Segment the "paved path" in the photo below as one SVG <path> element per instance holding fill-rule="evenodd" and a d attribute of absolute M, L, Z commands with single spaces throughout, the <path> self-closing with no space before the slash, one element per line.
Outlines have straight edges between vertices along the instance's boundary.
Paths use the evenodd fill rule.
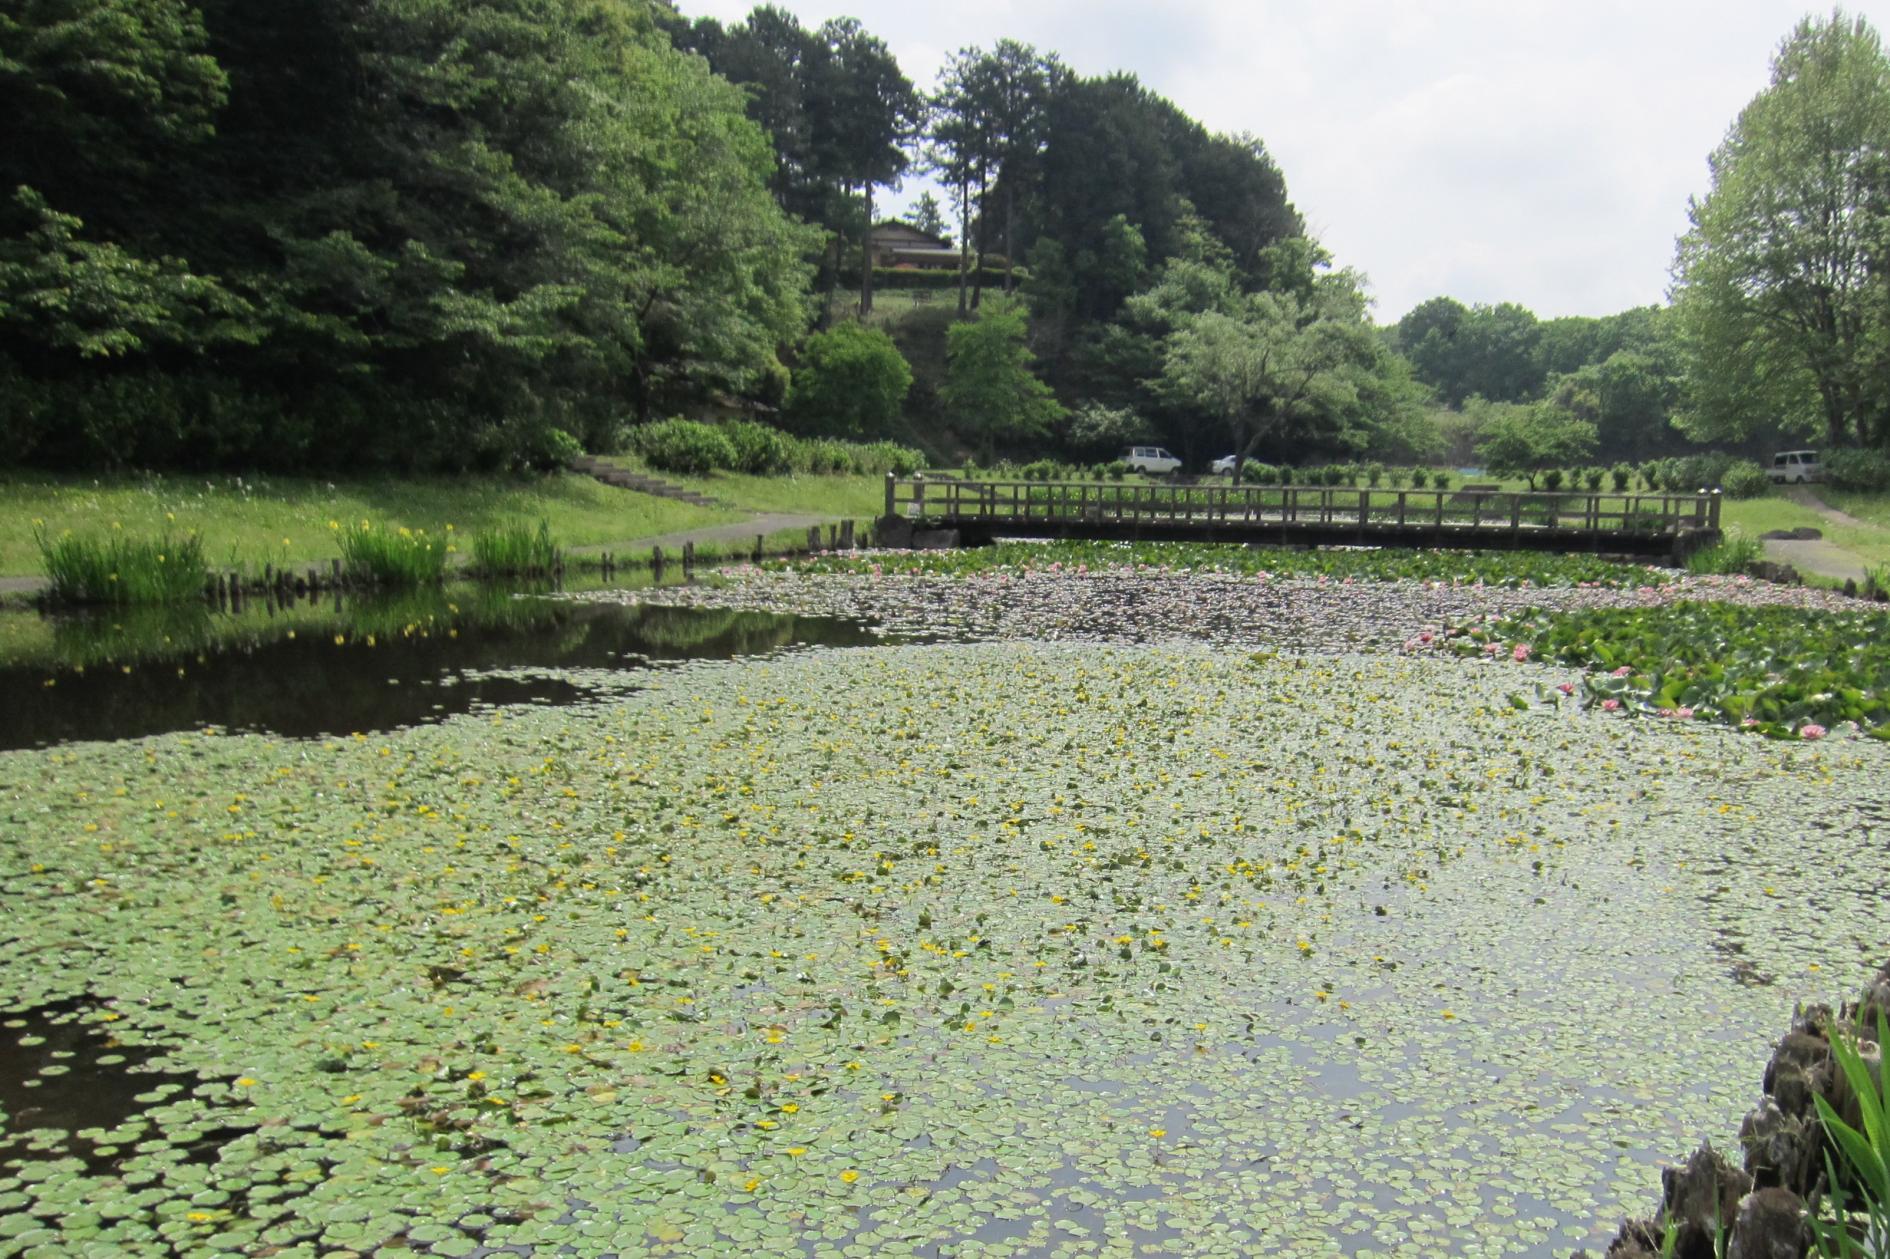
<path fill-rule="evenodd" d="M 1763 542 L 1767 559 L 1775 563 L 1788 564 L 1800 571 L 1835 579 L 1863 582 L 1867 575 L 1866 565 L 1859 556 L 1826 540 L 1802 541 L 1768 539 Z M 1836 509 L 1825 503 L 1808 485 L 1785 486 L 1786 497 L 1818 513 L 1822 518 L 1835 525 L 1853 528 L 1873 529 L 1877 526 Z"/>

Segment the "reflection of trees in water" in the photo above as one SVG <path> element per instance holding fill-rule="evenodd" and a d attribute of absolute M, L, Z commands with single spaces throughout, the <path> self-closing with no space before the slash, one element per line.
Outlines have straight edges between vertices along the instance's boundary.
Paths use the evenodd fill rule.
<path fill-rule="evenodd" d="M 236 612 L 220 611 L 199 603 L 50 615 L 52 646 L 50 658 L 33 657 L 9 663 L 71 669 L 188 659 L 199 655 L 253 650 L 274 641 L 307 635 L 353 639 L 401 639 L 447 632 L 492 629 L 532 630 L 570 619 L 566 606 L 553 600 L 516 597 L 548 591 L 548 586 L 471 585 L 359 596 L 329 596 L 283 604 L 249 600 Z"/>
<path fill-rule="evenodd" d="M 0 669 L 0 690 L 18 699 L 0 714 L 0 747 L 59 740 L 130 737 L 209 725 L 261 729 L 294 736 L 385 729 L 432 720 L 480 705 L 572 701 L 590 693 L 577 683 L 554 677 L 486 676 L 510 670 L 610 669 L 629 667 L 646 658 L 723 658 L 772 652 L 795 642 L 853 646 L 876 641 L 864 627 L 849 622 L 757 612 L 514 597 L 515 588 L 478 585 L 244 611 L 233 615 L 201 606 L 129 609 L 114 615 L 57 618 L 51 657 Z"/>
<path fill-rule="evenodd" d="M 715 608 L 707 609 L 658 605 L 638 605 L 632 609 L 635 632 L 652 653 L 687 655 L 712 654 L 728 656 L 758 654 L 778 649 L 798 639 L 799 619 L 775 614 Z"/>

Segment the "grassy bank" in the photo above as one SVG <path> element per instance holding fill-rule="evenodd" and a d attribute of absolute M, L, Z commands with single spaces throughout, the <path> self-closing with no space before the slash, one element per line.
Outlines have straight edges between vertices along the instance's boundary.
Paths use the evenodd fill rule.
<path fill-rule="evenodd" d="M 585 477 L 338 480 L 160 477 L 112 480 L 21 475 L 0 476 L 0 577 L 40 576 L 40 554 L 33 537 L 37 521 L 51 538 L 66 531 L 103 537 L 118 533 L 139 537 L 200 535 L 206 560 L 215 567 L 320 564 L 339 554 L 338 532 L 362 522 L 445 534 L 449 525 L 462 538 L 509 521 L 547 521 L 552 535 L 567 547 L 608 544 L 664 533 L 739 520 L 744 513 L 735 509 L 708 509 L 609 487 Z"/>

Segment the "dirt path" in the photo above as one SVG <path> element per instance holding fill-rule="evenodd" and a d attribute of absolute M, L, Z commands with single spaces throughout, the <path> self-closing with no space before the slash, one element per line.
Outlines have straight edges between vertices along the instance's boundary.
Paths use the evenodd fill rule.
<path fill-rule="evenodd" d="M 1871 529 L 1878 526 L 1832 507 L 1807 485 L 1800 484 L 1785 487 L 1787 497 L 1817 512 L 1832 523 L 1848 527 Z"/>
<path fill-rule="evenodd" d="M 1775 563 L 1788 564 L 1800 571 L 1840 580 L 1865 581 L 1868 566 L 1855 554 L 1826 540 L 1808 540 L 1804 541 L 1767 539 L 1763 543 L 1767 559 Z M 1825 503 L 1808 485 L 1785 486 L 1786 496 L 1817 513 L 1831 524 L 1849 528 L 1873 529 L 1877 526 L 1836 509 Z"/>

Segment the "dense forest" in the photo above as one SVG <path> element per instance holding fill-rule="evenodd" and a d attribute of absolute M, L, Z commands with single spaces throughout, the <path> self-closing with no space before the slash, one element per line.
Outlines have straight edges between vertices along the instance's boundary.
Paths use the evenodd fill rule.
<path fill-rule="evenodd" d="M 1312 240 L 1262 139 L 1212 133 L 1126 72 L 1089 77 L 1054 54 L 1006 39 L 952 53 L 923 92 L 880 39 L 850 18 L 811 28 L 773 5 L 726 25 L 654 0 L 355 0 L 347 5 L 259 6 L 220 0 L 26 0 L 0 15 L 0 103 L 12 130 L 0 153 L 0 463 L 66 467 L 483 468 L 557 465 L 582 449 L 611 450 L 663 417 L 747 415 L 802 432 L 919 441 L 936 456 L 1108 458 L 1131 440 L 1164 441 L 1197 465 L 1229 451 L 1277 462 L 1355 458 L 1567 466 L 1675 453 L 1696 440 L 1759 445 L 1790 434 L 1879 448 L 1890 441 L 1890 267 L 1878 263 L 1890 230 L 1890 72 L 1874 31 L 1841 15 L 1804 21 L 1780 46 L 1772 84 L 1733 124 L 1675 262 L 1673 305 L 1596 318 L 1540 318 L 1520 306 L 1432 299 L 1380 328 L 1362 280 Z M 922 175 L 932 183 L 908 217 L 955 253 L 955 265 L 924 273 L 875 267 L 868 240 L 888 191 Z"/>

